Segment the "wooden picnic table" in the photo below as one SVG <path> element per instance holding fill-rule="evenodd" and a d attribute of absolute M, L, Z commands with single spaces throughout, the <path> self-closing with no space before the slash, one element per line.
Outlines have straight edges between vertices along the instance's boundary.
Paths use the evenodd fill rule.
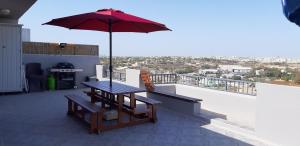
<path fill-rule="evenodd" d="M 139 119 L 134 118 L 134 114 L 136 106 L 136 97 L 135 93 L 146 92 L 146 90 L 144 89 L 138 88 L 131 86 L 119 83 L 113 82 L 111 87 L 108 81 L 96 81 L 92 82 L 83 82 L 82 84 L 92 89 L 89 96 L 91 97 L 91 101 L 92 103 L 101 102 L 101 112 L 105 111 L 106 105 L 112 106 L 116 106 L 117 107 L 118 117 L 118 121 L 116 125 L 104 126 L 102 119 L 98 120 L 98 129 L 101 131 L 133 125 L 151 121 L 150 117 Z M 126 106 L 124 103 L 124 97 L 125 97 L 129 98 L 130 102 L 130 104 Z M 129 117 L 129 121 L 124 121 L 124 120 L 123 116 L 127 113 Z M 126 111 L 128 112 L 123 112 Z"/>
<path fill-rule="evenodd" d="M 117 95 L 118 94 L 126 94 L 135 93 L 144 92 L 147 90 L 131 86 L 128 85 L 115 82 L 112 82 L 112 86 L 109 85 L 109 81 L 94 81 L 92 82 L 83 82 L 82 84 L 88 87 L 99 90 L 113 94 Z"/>

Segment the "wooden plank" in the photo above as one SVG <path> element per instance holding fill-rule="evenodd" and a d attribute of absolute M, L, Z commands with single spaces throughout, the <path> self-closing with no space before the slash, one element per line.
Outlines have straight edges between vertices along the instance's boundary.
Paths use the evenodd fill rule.
<path fill-rule="evenodd" d="M 117 98 L 118 102 L 118 123 L 121 124 L 122 124 L 122 120 L 123 114 L 122 116 L 123 105 L 124 99 L 124 95 L 119 94 Z"/>
<path fill-rule="evenodd" d="M 150 98 L 148 98 L 141 96 L 136 96 L 136 100 L 146 103 L 154 105 L 157 104 L 161 104 L 161 102 Z"/>
<path fill-rule="evenodd" d="M 69 99 L 70 100 L 71 100 L 87 110 L 89 110 L 91 112 L 95 112 L 95 113 L 99 111 L 100 111 L 100 107 L 99 107 L 96 105 L 86 100 L 85 100 L 81 97 L 77 95 L 65 95 L 65 97 Z"/>
<path fill-rule="evenodd" d="M 109 85 L 109 81 L 99 81 L 95 82 L 83 82 L 82 84 L 88 87 L 99 90 L 112 94 L 116 95 L 119 94 L 128 94 L 132 93 L 145 92 L 146 90 L 139 88 L 138 88 L 131 86 L 119 83 L 113 82 L 112 86 Z"/>

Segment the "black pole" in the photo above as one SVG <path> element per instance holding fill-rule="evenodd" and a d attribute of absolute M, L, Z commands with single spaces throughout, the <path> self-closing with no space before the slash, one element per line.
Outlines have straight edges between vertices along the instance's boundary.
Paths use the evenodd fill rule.
<path fill-rule="evenodd" d="M 110 55 L 110 63 L 109 67 L 110 73 L 110 86 L 112 86 L 112 70 L 113 72 L 112 63 L 112 23 L 110 19 L 109 22 L 109 38 L 110 52 L 109 51 Z"/>

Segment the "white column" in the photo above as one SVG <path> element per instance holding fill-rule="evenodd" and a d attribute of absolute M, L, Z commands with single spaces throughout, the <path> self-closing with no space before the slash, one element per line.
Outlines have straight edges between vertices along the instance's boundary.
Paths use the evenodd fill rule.
<path fill-rule="evenodd" d="M 132 69 L 126 69 L 126 84 L 136 87 L 140 87 L 138 88 L 144 87 L 141 85 L 143 85 L 141 80 L 140 77 L 140 70 Z"/>
<path fill-rule="evenodd" d="M 103 77 L 104 69 L 103 65 L 96 65 L 96 76 L 99 81 L 103 80 Z"/>

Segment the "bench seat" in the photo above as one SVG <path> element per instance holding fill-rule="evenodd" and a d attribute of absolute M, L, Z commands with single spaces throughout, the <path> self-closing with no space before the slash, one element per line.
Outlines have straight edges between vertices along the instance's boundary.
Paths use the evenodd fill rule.
<path fill-rule="evenodd" d="M 201 102 L 202 100 L 198 98 L 196 98 L 180 95 L 159 90 L 155 89 L 156 90 L 148 91 L 147 93 L 147 97 L 157 100 L 162 101 L 162 106 L 173 110 L 179 112 L 186 114 L 193 115 L 197 114 L 200 112 L 201 106 Z"/>
<path fill-rule="evenodd" d="M 138 96 L 138 95 L 134 98 L 136 98 L 136 100 L 149 104 L 156 105 L 157 104 L 161 104 L 161 102 L 150 98 L 142 97 L 144 96 Z"/>
<path fill-rule="evenodd" d="M 186 96 L 176 94 L 163 91 L 159 90 L 155 90 L 151 91 L 147 91 L 151 93 L 160 95 L 176 99 L 188 102 L 194 102 L 194 103 L 202 101 L 202 99 L 194 98 Z"/>
<path fill-rule="evenodd" d="M 157 114 L 156 116 L 157 107 L 155 107 L 159 104 L 161 104 L 161 102 L 160 101 L 145 97 L 137 95 L 135 95 L 136 102 L 137 101 L 141 102 L 145 104 L 146 104 L 147 113 L 151 120 L 151 121 L 155 123 L 157 120 Z M 138 111 L 142 108 L 138 107 L 141 105 L 137 104 L 137 106 L 136 110 Z M 130 96 L 128 95 L 124 95 L 128 97 Z"/>
<path fill-rule="evenodd" d="M 90 121 L 87 122 L 90 124 L 90 133 L 96 132 L 96 133 L 100 132 L 98 130 L 98 119 L 103 119 L 101 118 L 102 114 L 100 111 L 101 111 L 101 107 L 86 100 L 82 97 L 78 95 L 65 95 L 68 101 L 68 115 L 74 115 L 78 117 L 83 120 L 85 120 L 85 116 L 86 112 L 91 113 Z M 80 107 L 81 109 L 77 108 Z"/>
<path fill-rule="evenodd" d="M 136 107 L 134 109 L 134 113 L 133 114 L 137 115 L 144 114 L 150 111 L 147 109 L 147 105 L 144 103 L 138 102 L 140 103 L 136 103 Z M 128 100 L 124 100 L 124 103 L 125 107 L 131 108 L 130 107 L 130 101 Z"/>
<path fill-rule="evenodd" d="M 100 111 L 101 107 L 98 106 L 94 104 L 89 101 L 84 99 L 83 97 L 76 95 L 65 95 L 66 98 L 73 101 L 73 102 L 77 103 L 83 108 L 91 112 L 96 112 Z"/>

